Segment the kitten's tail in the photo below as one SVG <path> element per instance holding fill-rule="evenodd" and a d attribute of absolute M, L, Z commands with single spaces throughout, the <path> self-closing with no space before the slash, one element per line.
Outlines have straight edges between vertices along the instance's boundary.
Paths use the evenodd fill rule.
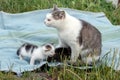
<path fill-rule="evenodd" d="M 19 57 L 20 53 L 20 49 L 17 50 L 17 54 Z"/>
<path fill-rule="evenodd" d="M 21 48 L 25 46 L 26 45 L 28 44 L 26 43 L 25 43 L 17 50 L 17 54 L 19 57 L 21 50 Z"/>

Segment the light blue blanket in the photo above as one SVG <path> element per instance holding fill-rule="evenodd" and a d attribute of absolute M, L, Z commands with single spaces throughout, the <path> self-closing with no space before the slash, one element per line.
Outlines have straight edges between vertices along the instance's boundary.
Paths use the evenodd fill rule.
<path fill-rule="evenodd" d="M 45 16 L 49 11 L 49 9 L 45 9 L 47 10 L 39 10 L 28 12 L 12 14 L 3 12 L 2 10 L 0 13 L 0 71 L 11 71 L 19 74 L 20 73 L 27 71 L 31 71 L 36 69 L 47 63 L 48 62 L 44 62 L 40 64 L 38 64 L 34 66 L 29 65 L 29 61 L 23 60 L 19 60 L 18 56 L 16 54 L 17 49 L 24 43 L 27 42 L 29 42 L 33 44 L 40 45 L 45 44 L 43 43 L 53 42 L 57 44 L 58 40 L 57 31 L 53 28 L 46 27 L 44 23 Z M 69 13 L 72 15 L 76 17 L 84 20 L 87 21 L 95 26 L 99 29 L 102 34 L 102 45 L 103 43 L 101 59 L 102 59 L 102 61 L 107 63 L 107 65 L 113 67 L 113 69 L 118 70 L 120 70 L 119 59 L 119 50 L 117 52 L 117 49 L 119 49 L 120 49 L 120 25 L 119 27 L 112 25 L 105 15 L 105 14 L 101 12 L 99 13 L 95 13 L 91 12 L 81 11 L 70 9 L 62 8 L 64 9 Z M 57 64 L 48 64 L 51 66 L 55 66 L 59 64 Z M 104 55 L 109 52 L 110 52 L 107 57 Z M 113 53 L 116 53 L 114 56 Z M 102 58 L 103 56 L 105 57 L 103 58 Z M 114 50 L 115 48 L 116 50 Z"/>

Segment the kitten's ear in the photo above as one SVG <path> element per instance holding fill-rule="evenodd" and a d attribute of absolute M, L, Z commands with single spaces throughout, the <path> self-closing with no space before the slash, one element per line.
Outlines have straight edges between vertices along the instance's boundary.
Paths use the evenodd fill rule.
<path fill-rule="evenodd" d="M 53 6 L 53 11 L 59 10 L 59 9 L 55 3 Z"/>
<path fill-rule="evenodd" d="M 62 20 L 63 19 L 65 18 L 65 11 L 60 11 L 59 16 Z"/>
<path fill-rule="evenodd" d="M 45 45 L 44 48 L 45 53 L 46 52 L 51 50 L 53 48 L 49 45 Z"/>

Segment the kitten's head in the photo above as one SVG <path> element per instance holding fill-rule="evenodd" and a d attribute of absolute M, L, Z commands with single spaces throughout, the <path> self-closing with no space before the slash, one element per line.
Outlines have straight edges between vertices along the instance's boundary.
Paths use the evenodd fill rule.
<path fill-rule="evenodd" d="M 42 46 L 43 52 L 44 55 L 49 56 L 53 56 L 55 53 L 55 48 L 53 43 L 50 43 L 46 44 Z"/>
<path fill-rule="evenodd" d="M 52 11 L 46 15 L 45 21 L 44 22 L 47 26 L 54 27 L 58 27 L 58 25 L 61 25 L 63 20 L 64 20 L 65 16 L 65 11 L 61 10 L 56 6 L 58 5 L 54 5 Z"/>

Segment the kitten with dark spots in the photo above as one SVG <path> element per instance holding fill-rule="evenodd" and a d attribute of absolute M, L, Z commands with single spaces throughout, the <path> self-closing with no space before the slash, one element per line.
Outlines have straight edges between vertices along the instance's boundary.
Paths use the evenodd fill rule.
<path fill-rule="evenodd" d="M 62 10 L 55 5 L 52 10 L 51 12 L 46 15 L 45 21 L 44 21 L 47 26 L 56 28 L 58 32 L 59 39 L 59 43 L 57 47 L 57 48 L 62 47 L 66 48 L 70 47 L 71 51 L 70 61 L 68 61 L 72 64 L 77 62 L 76 61 L 79 59 L 79 55 L 81 57 L 81 61 L 86 64 L 90 64 L 90 65 L 98 61 L 100 57 L 101 53 L 101 49 L 102 45 L 101 38 L 102 37 L 100 31 L 95 27 L 89 23 L 83 20 L 77 19 L 76 17 L 72 16 L 66 12 L 67 11 Z"/>
<path fill-rule="evenodd" d="M 25 43 L 17 50 L 17 54 L 22 61 L 23 57 L 30 57 L 30 65 L 34 65 L 35 60 L 41 60 L 39 61 L 47 60 L 48 56 L 53 56 L 55 54 L 54 50 L 55 52 L 54 48 L 55 49 L 53 45 L 53 44 L 48 43 L 41 46 L 39 46 L 27 43 Z"/>

